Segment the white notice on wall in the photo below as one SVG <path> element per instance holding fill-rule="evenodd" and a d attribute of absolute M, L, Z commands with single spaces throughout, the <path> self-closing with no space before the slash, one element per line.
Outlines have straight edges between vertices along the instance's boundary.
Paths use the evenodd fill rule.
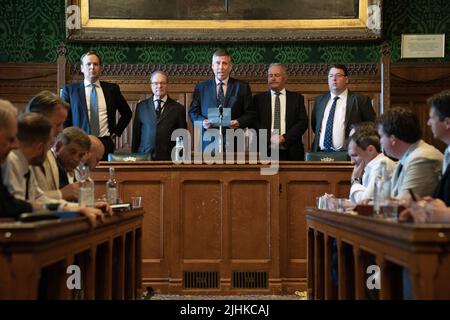
<path fill-rule="evenodd" d="M 445 57 L 445 34 L 426 34 L 422 35 L 414 34 L 403 34 L 401 44 L 401 58 L 441 58 Z"/>

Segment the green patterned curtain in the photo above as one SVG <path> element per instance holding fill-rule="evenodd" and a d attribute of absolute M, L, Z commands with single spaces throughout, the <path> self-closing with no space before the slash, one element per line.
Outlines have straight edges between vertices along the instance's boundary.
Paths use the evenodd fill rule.
<path fill-rule="evenodd" d="M 0 62 L 56 62 L 56 49 L 61 42 L 65 42 L 65 0 L 2 0 L 2 9 L 0 13 Z M 349 63 L 377 63 L 380 57 L 380 42 L 370 42 L 290 43 L 233 43 L 224 45 L 232 54 L 235 63 L 244 63 L 255 64 L 276 62 L 289 63 L 332 63 L 336 62 Z M 67 43 L 69 63 L 77 62 L 81 54 L 89 49 L 97 50 L 101 55 L 105 63 L 195 64 L 210 63 L 211 55 L 219 45 L 215 44 L 163 44 L 159 43 L 137 44 L 118 43 L 104 44 L 90 44 Z M 450 33 L 450 1 L 446 0 L 423 1 L 415 0 L 383 0 L 383 25 L 385 37 L 392 47 L 392 57 L 394 62 L 400 61 L 400 41 L 402 33 Z M 450 42 L 447 34 L 445 59 L 428 59 L 420 61 L 450 61 Z"/>

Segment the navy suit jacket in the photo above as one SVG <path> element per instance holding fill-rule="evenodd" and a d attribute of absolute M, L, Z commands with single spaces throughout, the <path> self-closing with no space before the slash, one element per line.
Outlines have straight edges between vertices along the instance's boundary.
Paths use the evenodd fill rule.
<path fill-rule="evenodd" d="M 100 81 L 101 86 L 104 94 L 107 111 L 108 128 L 111 136 L 112 135 L 120 136 L 132 118 L 132 112 L 128 104 L 122 95 L 119 86 L 116 84 Z M 66 85 L 63 90 L 61 96 L 62 99 L 70 104 L 70 111 L 67 119 L 65 123 L 65 127 L 74 126 L 82 129 L 89 134 L 91 133 L 87 106 L 86 101 L 84 82 L 80 82 Z M 116 124 L 116 112 L 118 111 L 120 115 L 119 121 Z"/>
<path fill-rule="evenodd" d="M 171 160 L 171 151 L 176 142 L 171 140 L 171 135 L 173 131 L 180 128 L 185 129 L 187 128 L 185 107 L 169 97 L 163 107 L 163 111 L 158 121 L 152 96 L 142 101 L 137 104 L 133 124 L 132 152 L 147 153 L 151 154 L 153 160 Z"/>
<path fill-rule="evenodd" d="M 304 160 L 304 148 L 302 140 L 302 136 L 308 127 L 308 119 L 304 103 L 304 97 L 300 94 L 286 90 L 286 118 L 281 120 L 285 121 L 286 131 L 284 135 L 286 145 L 288 152 L 288 160 Z M 259 129 L 265 129 L 269 131 L 268 142 L 270 145 L 270 133 L 272 125 L 272 103 L 271 92 L 270 90 L 254 96 L 254 104 L 257 111 L 257 118 L 255 124 L 255 128 L 258 132 Z"/>
<path fill-rule="evenodd" d="M 361 122 L 370 121 L 375 121 L 376 114 L 371 103 L 371 99 L 369 97 L 348 91 L 345 120 L 345 139 L 347 139 L 349 135 L 351 125 Z M 312 151 L 315 152 L 319 151 L 319 142 L 321 126 L 324 113 L 327 104 L 330 99 L 331 95 L 328 91 L 328 93 L 317 97 L 315 103 L 312 113 L 311 122 L 311 126 L 314 133 L 315 133 L 312 147 Z"/>
<path fill-rule="evenodd" d="M 225 95 L 224 108 L 231 108 L 231 120 L 239 120 L 239 128 L 252 127 L 256 116 L 256 111 L 253 106 L 251 89 L 247 82 L 235 79 L 230 77 L 227 84 L 227 89 Z M 208 113 L 208 108 L 218 108 L 216 85 L 215 78 L 198 84 L 195 87 L 193 98 L 190 106 L 189 115 L 192 123 L 197 124 L 202 127 L 202 134 L 204 131 L 202 124 L 204 119 L 207 119 Z"/>
<path fill-rule="evenodd" d="M 438 198 L 445 202 L 447 206 L 450 206 L 450 165 L 447 165 L 446 171 L 445 172 L 442 177 L 438 186 L 433 196 L 434 198 Z"/>

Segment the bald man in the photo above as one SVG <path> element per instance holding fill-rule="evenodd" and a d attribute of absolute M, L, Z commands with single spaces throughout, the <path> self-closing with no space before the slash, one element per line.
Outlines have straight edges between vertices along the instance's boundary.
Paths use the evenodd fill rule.
<path fill-rule="evenodd" d="M 104 145 L 98 137 L 92 135 L 88 135 L 91 142 L 91 147 L 83 162 L 88 165 L 91 171 L 95 169 L 98 164 L 102 159 L 105 149 Z"/>

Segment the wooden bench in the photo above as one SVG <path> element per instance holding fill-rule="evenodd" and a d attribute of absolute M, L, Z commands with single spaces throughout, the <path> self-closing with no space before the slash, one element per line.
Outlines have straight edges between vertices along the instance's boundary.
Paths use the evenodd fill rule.
<path fill-rule="evenodd" d="M 450 299 L 450 224 L 420 224 L 392 222 L 365 216 L 355 216 L 336 212 L 307 208 L 306 213 L 308 248 L 308 299 L 367 299 L 369 295 L 373 299 L 403 299 L 404 295 L 402 278 L 404 274 L 403 268 L 407 268 L 414 299 Z M 379 288 L 367 289 L 367 279 L 376 273 L 367 268 L 372 265 L 379 267 Z M 333 285 L 332 272 L 332 244 L 335 240 L 337 257 L 337 288 Z M 369 279 L 371 284 L 376 285 L 373 281 Z"/>
<path fill-rule="evenodd" d="M 54 220 L 29 223 L 12 222 L 0 224 L 0 299 L 140 299 L 142 291 L 141 284 L 141 247 L 143 210 L 135 210 L 127 212 L 119 213 L 107 218 L 105 222 L 92 229 L 85 217 L 63 220 Z M 67 283 L 73 269 L 68 269 L 72 264 L 80 268 L 81 290 L 70 290 Z"/>

